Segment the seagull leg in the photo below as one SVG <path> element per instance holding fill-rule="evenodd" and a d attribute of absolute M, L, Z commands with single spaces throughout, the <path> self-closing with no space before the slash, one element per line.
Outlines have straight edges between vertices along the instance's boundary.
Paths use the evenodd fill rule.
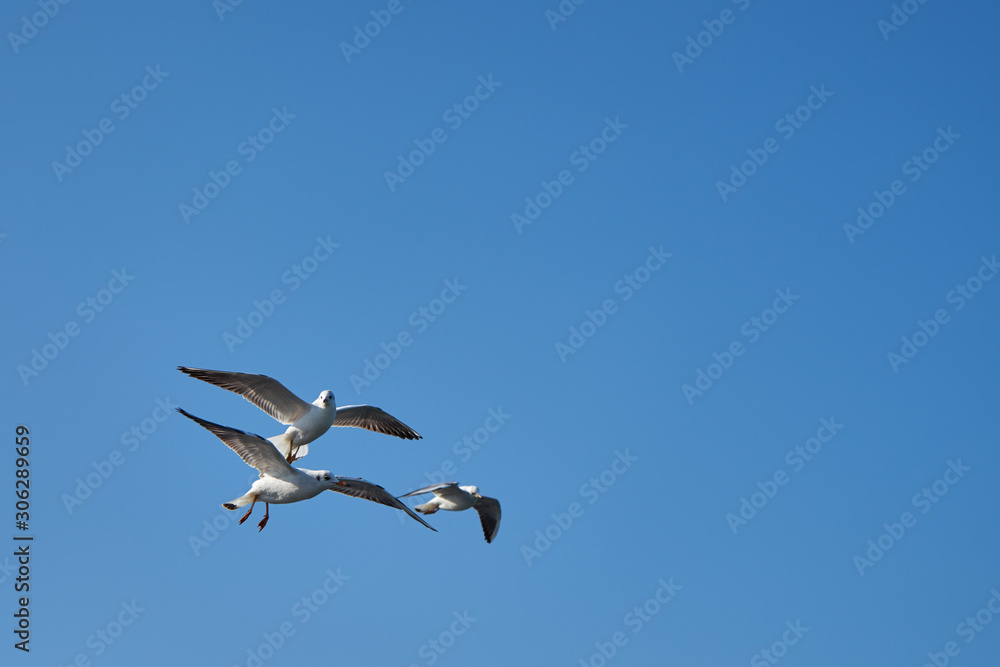
<path fill-rule="evenodd" d="M 257 498 L 255 496 L 252 501 L 251 506 L 245 515 L 240 519 L 239 524 L 240 526 L 249 517 L 253 509 Z"/>
<path fill-rule="evenodd" d="M 269 504 L 265 502 L 265 514 L 263 518 L 258 525 L 259 527 L 259 533 L 265 526 L 269 518 Z"/>
<path fill-rule="evenodd" d="M 298 447 L 292 447 L 290 444 L 289 453 L 286 459 L 289 464 L 293 463 L 298 457 L 294 456 L 297 453 Z"/>

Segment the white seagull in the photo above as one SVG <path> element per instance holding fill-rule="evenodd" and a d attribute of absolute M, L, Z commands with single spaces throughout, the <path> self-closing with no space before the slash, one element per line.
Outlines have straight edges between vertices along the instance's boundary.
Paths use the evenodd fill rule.
<path fill-rule="evenodd" d="M 260 471 L 260 479 L 254 482 L 246 494 L 222 505 L 229 510 L 234 510 L 249 503 L 251 507 L 238 523 L 242 523 L 249 517 L 257 500 L 265 503 L 265 515 L 258 525 L 261 531 L 269 519 L 269 504 L 288 504 L 312 498 L 327 490 L 365 499 L 402 510 L 431 530 L 437 531 L 405 505 L 380 486 L 359 478 L 338 477 L 329 471 L 317 471 L 292 467 L 271 443 L 257 435 L 209 422 L 178 408 L 180 413 L 196 422 L 211 432 L 237 453 L 248 464 Z"/>
<path fill-rule="evenodd" d="M 193 368 L 179 366 L 178 370 L 192 377 L 237 393 L 281 423 L 288 426 L 286 432 L 268 439 L 290 463 L 308 454 L 308 444 L 323 435 L 332 426 L 353 426 L 406 439 L 423 438 L 411 428 L 377 407 L 366 405 L 336 407 L 333 392 L 324 390 L 312 404 L 306 403 L 277 381 L 265 375 L 250 374 Z"/>
<path fill-rule="evenodd" d="M 423 514 L 432 514 L 439 510 L 458 511 L 474 508 L 478 512 L 487 543 L 491 543 L 498 532 L 501 515 L 501 510 L 499 502 L 493 498 L 482 496 L 477 486 L 459 486 L 457 482 L 446 482 L 428 486 L 400 496 L 400 498 L 424 494 L 433 492 L 436 496 L 425 504 L 414 506 L 415 510 Z"/>

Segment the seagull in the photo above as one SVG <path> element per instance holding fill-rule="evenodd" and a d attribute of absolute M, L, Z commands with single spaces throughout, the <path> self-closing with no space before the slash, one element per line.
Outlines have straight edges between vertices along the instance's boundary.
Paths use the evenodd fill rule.
<path fill-rule="evenodd" d="M 264 375 L 201 369 L 179 366 L 178 370 L 192 377 L 237 393 L 281 423 L 288 426 L 286 432 L 268 439 L 290 463 L 308 454 L 308 444 L 321 436 L 332 426 L 357 427 L 406 439 L 421 439 L 422 437 L 412 429 L 379 408 L 368 405 L 336 406 L 333 393 L 328 390 L 322 392 L 311 405 L 298 397 L 276 380 Z"/>
<path fill-rule="evenodd" d="M 457 482 L 445 482 L 425 487 L 400 496 L 400 498 L 424 494 L 433 492 L 436 496 L 425 504 L 414 506 L 415 510 L 423 514 L 432 514 L 439 510 L 458 511 L 475 508 L 479 515 L 487 544 L 491 543 L 498 532 L 501 515 L 501 510 L 499 502 L 493 498 L 482 496 L 477 486 L 459 486 Z"/>
<path fill-rule="evenodd" d="M 209 422 L 178 408 L 180 413 L 196 422 L 211 432 L 237 453 L 245 462 L 260 471 L 260 479 L 256 480 L 246 494 L 222 505 L 230 511 L 249 504 L 250 508 L 240 520 L 240 525 L 249 517 L 257 501 L 265 502 L 265 515 L 258 525 L 260 532 L 269 520 L 269 504 L 285 504 L 310 499 L 327 490 L 365 499 L 402 510 L 431 530 L 437 531 L 382 487 L 362 479 L 336 476 L 329 471 L 317 471 L 292 467 L 270 442 L 257 435 Z"/>

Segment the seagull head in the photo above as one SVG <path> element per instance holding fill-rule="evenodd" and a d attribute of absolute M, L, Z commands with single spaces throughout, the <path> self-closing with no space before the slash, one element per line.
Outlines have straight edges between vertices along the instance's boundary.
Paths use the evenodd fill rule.
<path fill-rule="evenodd" d="M 310 471 L 317 481 L 329 487 L 338 486 L 347 486 L 346 482 L 341 481 L 338 477 L 329 471 L 325 470 L 320 471 Z"/>
<path fill-rule="evenodd" d="M 481 498 L 482 497 L 477 486 L 473 485 L 469 486 L 461 486 L 460 488 L 464 491 L 477 498 Z"/>
<path fill-rule="evenodd" d="M 324 408 L 331 406 L 335 407 L 334 395 L 332 391 L 324 390 L 319 396 L 314 403 L 317 407 Z"/>

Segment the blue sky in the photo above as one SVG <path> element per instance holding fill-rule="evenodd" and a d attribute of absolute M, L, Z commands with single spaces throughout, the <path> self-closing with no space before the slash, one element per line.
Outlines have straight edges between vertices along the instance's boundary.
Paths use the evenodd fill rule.
<path fill-rule="evenodd" d="M 49 3 L 17 0 L 0 11 L 6 37 L 0 255 L 5 285 L 3 366 L 9 443 L 19 424 L 30 429 L 29 528 L 15 528 L 16 449 L 7 450 L 3 513 L 8 537 L 34 536 L 30 546 L 30 654 L 15 649 L 16 557 L 0 559 L 6 664 L 288 665 L 317 660 L 386 665 L 785 665 L 990 664 L 1000 649 L 998 541 L 997 314 L 997 7 L 987 2 L 773 4 L 760 2 L 443 4 L 414 1 L 359 3 Z M 392 509 L 333 494 L 273 508 L 264 532 L 220 506 L 246 490 L 255 473 L 212 435 L 172 412 L 174 405 L 213 421 L 270 437 L 282 427 L 237 396 L 180 374 L 178 365 L 268 374 L 307 400 L 330 388 L 340 404 L 369 403 L 384 408 L 425 436 L 413 442 L 350 428 L 325 435 L 300 465 L 372 480 L 398 495 L 443 477 L 474 485 L 503 504 L 499 536 L 487 546 L 474 513 L 437 513 L 434 534 Z"/>

